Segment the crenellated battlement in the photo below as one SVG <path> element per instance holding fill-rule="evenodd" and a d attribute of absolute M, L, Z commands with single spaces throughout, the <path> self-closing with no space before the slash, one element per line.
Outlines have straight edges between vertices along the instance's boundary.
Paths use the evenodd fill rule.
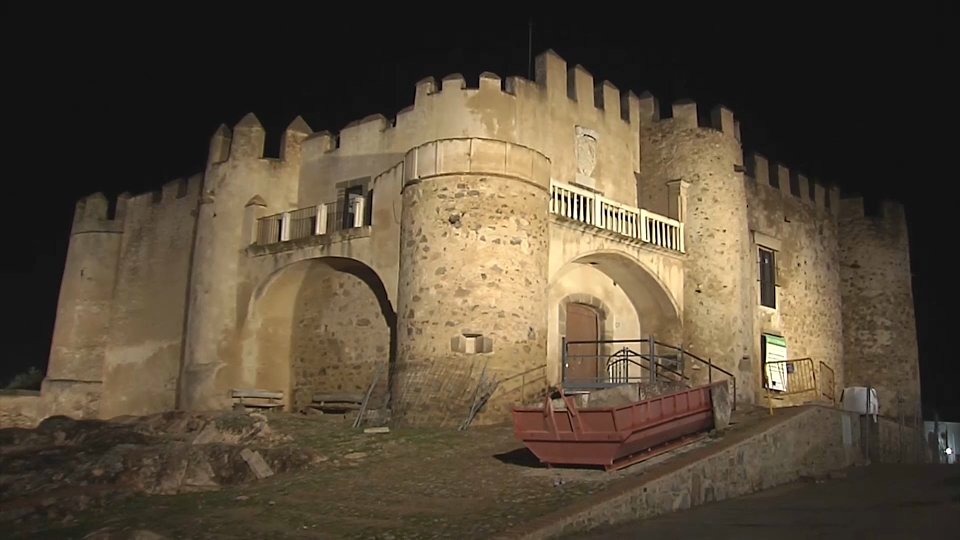
<path fill-rule="evenodd" d="M 203 182 L 203 174 L 196 174 L 188 178 L 181 178 L 165 183 L 161 189 L 147 192 L 135 196 L 128 193 L 118 195 L 111 210 L 111 201 L 102 193 L 98 192 L 80 199 L 76 204 L 71 234 L 91 232 L 122 232 L 124 221 L 142 208 L 152 208 L 168 206 L 180 200 L 196 200 L 200 194 Z"/>
<path fill-rule="evenodd" d="M 804 204 L 834 215 L 838 215 L 840 192 L 838 188 L 821 183 L 807 176 L 780 163 L 770 161 L 760 153 L 744 153 L 744 175 L 749 179 L 754 181 L 759 185 L 771 187 L 781 192 L 783 196 L 798 200 Z"/>
<path fill-rule="evenodd" d="M 671 116 L 667 118 L 662 117 L 660 113 L 660 100 L 649 92 L 645 92 L 638 97 L 641 124 L 650 127 L 660 123 L 668 124 L 675 129 L 711 129 L 731 136 L 740 141 L 740 121 L 736 119 L 732 111 L 723 105 L 717 105 L 710 109 L 710 121 L 705 125 L 700 120 L 699 107 L 696 102 L 690 99 L 679 99 L 670 106 Z"/>
<path fill-rule="evenodd" d="M 208 164 L 215 165 L 229 161 L 248 160 L 261 160 L 278 161 L 284 163 L 299 163 L 301 154 L 301 145 L 313 132 L 309 125 L 298 115 L 284 131 L 281 140 L 279 159 L 263 158 L 266 130 L 253 112 L 246 114 L 232 129 L 222 124 L 211 137 L 208 159 Z"/>
<path fill-rule="evenodd" d="M 128 202 L 131 197 L 130 193 L 124 193 L 118 196 L 114 202 L 112 213 L 110 201 L 101 191 L 79 199 L 76 204 L 71 234 L 94 232 L 121 232 Z"/>
<path fill-rule="evenodd" d="M 660 102 L 653 94 L 647 91 L 640 95 L 637 99 L 639 103 L 639 117 L 642 125 L 652 126 L 661 123 L 668 124 L 675 129 L 708 129 L 715 130 L 734 137 L 738 142 L 741 138 L 739 122 L 732 111 L 724 105 L 716 105 L 710 110 L 709 121 L 706 125 L 700 120 L 699 107 L 695 101 L 688 99 L 680 99 L 671 104 L 671 117 L 663 118 L 660 113 Z"/>
<path fill-rule="evenodd" d="M 568 68 L 567 62 L 550 49 L 536 57 L 536 80 L 518 76 L 503 78 L 491 72 L 480 73 L 474 86 L 460 73 L 450 74 L 439 80 L 429 76 L 416 83 L 413 104 L 402 109 L 392 119 L 377 113 L 349 123 L 338 132 L 322 131 L 310 134 L 304 138 L 302 150 L 306 159 L 337 151 L 349 154 L 366 152 L 375 140 L 390 139 L 396 131 L 416 127 L 428 111 L 436 110 L 445 103 L 465 103 L 471 106 L 495 108 L 499 104 L 511 102 L 515 104 L 502 110 L 516 111 L 519 106 L 518 101 L 530 101 L 532 106 L 549 106 L 561 97 L 584 114 L 595 114 L 606 124 L 617 123 L 624 125 L 635 124 L 640 121 L 640 99 L 631 91 L 622 91 L 610 81 L 597 81 L 583 66 L 577 65 Z M 221 125 L 211 145 L 211 156 L 221 157 L 227 144 L 225 138 L 230 130 Z M 258 155 L 260 144 L 256 142 L 242 145 L 251 147 L 244 155 Z M 253 119 L 245 118 L 244 122 L 253 123 Z"/>
<path fill-rule="evenodd" d="M 847 194 L 840 200 L 838 212 L 840 220 L 866 220 L 905 228 L 905 210 L 902 204 L 894 200 L 884 199 L 877 201 L 871 201 L 857 194 Z"/>

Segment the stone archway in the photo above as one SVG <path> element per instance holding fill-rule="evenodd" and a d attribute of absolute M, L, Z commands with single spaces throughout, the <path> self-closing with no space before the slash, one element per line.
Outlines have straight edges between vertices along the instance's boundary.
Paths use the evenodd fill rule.
<path fill-rule="evenodd" d="M 548 332 L 548 364 L 555 380 L 560 381 L 563 376 L 563 350 L 562 339 L 567 336 L 566 305 L 573 302 L 591 306 L 602 314 L 601 341 L 633 340 L 627 343 L 607 344 L 599 348 L 598 356 L 607 356 L 624 347 L 641 353 L 646 345 L 639 342 L 653 333 L 660 342 L 678 343 L 682 336 L 682 320 L 679 307 L 665 284 L 652 272 L 633 258 L 617 252 L 597 252 L 580 256 L 566 263 L 552 276 L 549 294 L 550 308 Z M 632 367 L 631 376 L 638 375 Z"/>
<path fill-rule="evenodd" d="M 245 383 L 258 388 L 284 390 L 287 410 L 300 410 L 309 404 L 315 392 L 364 394 L 380 364 L 384 367 L 371 401 L 375 407 L 387 399 L 390 374 L 396 349 L 396 317 L 381 280 L 372 269 L 362 262 L 348 258 L 324 257 L 298 261 L 275 272 L 255 291 L 243 332 L 242 349 L 242 378 Z"/>

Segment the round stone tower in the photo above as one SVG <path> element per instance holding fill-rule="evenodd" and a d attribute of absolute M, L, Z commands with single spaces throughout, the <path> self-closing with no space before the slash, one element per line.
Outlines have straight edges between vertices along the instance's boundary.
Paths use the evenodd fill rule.
<path fill-rule="evenodd" d="M 481 382 L 500 379 L 544 364 L 546 360 L 546 293 L 548 278 L 548 224 L 550 161 L 545 156 L 529 148 L 502 141 L 472 138 L 431 141 L 408 152 L 405 157 L 402 203 L 398 305 L 398 353 L 391 386 L 393 417 L 398 424 L 409 426 L 456 426 L 467 418 Z M 487 404 L 477 422 L 503 419 L 513 401 L 504 387 Z"/>
<path fill-rule="evenodd" d="M 672 105 L 673 118 L 660 119 L 655 97 L 645 93 L 641 98 L 641 185 L 653 187 L 680 184 L 680 188 L 662 188 L 668 197 L 677 197 L 670 189 L 686 189 L 686 208 L 682 209 L 687 257 L 684 284 L 684 321 L 683 346 L 697 355 L 732 373 L 736 377 L 738 400 L 754 401 L 757 368 L 751 356 L 753 337 L 752 267 L 746 197 L 742 169 L 742 150 L 732 112 L 722 106 L 713 109 L 711 127 L 699 127 L 696 102 L 680 101 Z M 707 369 L 694 372 L 696 379 L 706 382 Z"/>

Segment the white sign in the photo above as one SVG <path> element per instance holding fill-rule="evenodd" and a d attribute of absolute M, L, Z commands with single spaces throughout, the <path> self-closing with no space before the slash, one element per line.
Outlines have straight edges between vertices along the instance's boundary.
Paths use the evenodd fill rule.
<path fill-rule="evenodd" d="M 766 376 L 766 388 L 776 391 L 787 392 L 787 387 L 787 353 L 786 341 L 783 337 L 766 334 L 764 334 L 764 364 Z"/>

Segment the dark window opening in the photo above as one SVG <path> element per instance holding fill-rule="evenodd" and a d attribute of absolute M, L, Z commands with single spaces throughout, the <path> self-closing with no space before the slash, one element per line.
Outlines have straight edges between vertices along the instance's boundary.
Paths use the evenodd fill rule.
<path fill-rule="evenodd" d="M 760 302 L 762 306 L 776 309 L 776 275 L 775 252 L 761 247 L 759 250 L 759 270 L 760 292 Z"/>
<path fill-rule="evenodd" d="M 831 194 L 829 189 L 828 187 L 825 191 L 824 196 L 824 200 L 825 208 L 831 208 Z"/>
<path fill-rule="evenodd" d="M 367 192 L 364 203 L 364 210 L 363 225 L 372 225 L 373 205 L 373 191 L 372 189 Z"/>
<path fill-rule="evenodd" d="M 355 227 L 357 208 L 363 194 L 363 186 L 354 186 L 346 188 L 344 197 L 342 215 L 342 229 L 349 229 Z"/>
<path fill-rule="evenodd" d="M 810 201 L 816 201 L 816 183 L 812 179 L 808 181 L 808 193 Z"/>

